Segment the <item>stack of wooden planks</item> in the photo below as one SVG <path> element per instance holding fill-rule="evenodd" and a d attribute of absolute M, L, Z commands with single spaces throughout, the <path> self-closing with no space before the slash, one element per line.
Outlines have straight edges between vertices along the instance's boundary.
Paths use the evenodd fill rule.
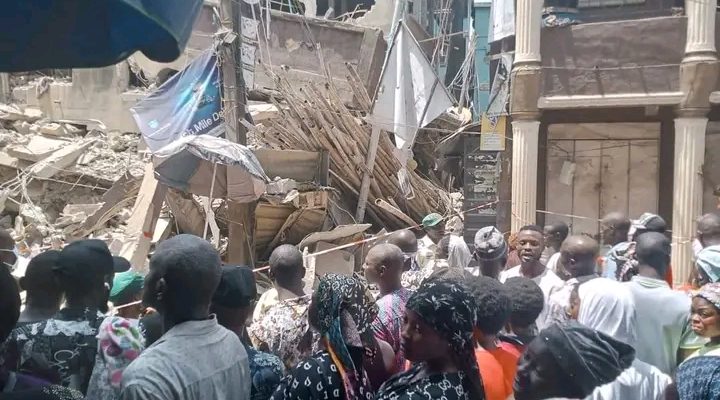
<path fill-rule="evenodd" d="M 280 75 L 277 79 L 277 86 L 284 100 L 282 105 L 271 99 L 283 116 L 254 127 L 256 138 L 262 145 L 278 149 L 289 149 L 318 151 L 327 150 L 330 156 L 330 171 L 332 184 L 348 198 L 357 200 L 366 166 L 366 160 L 372 128 L 365 120 L 371 108 L 371 99 L 353 68 L 348 66 L 348 79 L 353 82 L 356 106 L 351 108 L 344 105 L 330 81 L 323 88 L 312 84 L 296 87 Z M 382 132 L 373 171 L 368 201 L 368 215 L 374 222 L 389 229 L 397 229 L 409 226 L 410 221 L 419 222 L 429 212 L 443 213 L 450 209 L 450 199 L 448 193 L 435 184 L 422 177 L 412 168 L 408 171 L 413 195 L 407 198 L 402 194 L 398 177 L 401 166 L 394 154 L 395 148 L 388 133 Z"/>

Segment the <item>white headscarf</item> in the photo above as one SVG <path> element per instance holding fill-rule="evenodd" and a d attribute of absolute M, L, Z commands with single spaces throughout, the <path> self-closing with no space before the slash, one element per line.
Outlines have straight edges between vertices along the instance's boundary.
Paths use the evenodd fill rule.
<path fill-rule="evenodd" d="M 635 326 L 636 311 L 631 292 L 626 286 L 618 282 L 605 278 L 595 278 L 579 286 L 580 305 L 578 321 L 586 326 L 594 329 L 634 346 L 636 337 Z"/>

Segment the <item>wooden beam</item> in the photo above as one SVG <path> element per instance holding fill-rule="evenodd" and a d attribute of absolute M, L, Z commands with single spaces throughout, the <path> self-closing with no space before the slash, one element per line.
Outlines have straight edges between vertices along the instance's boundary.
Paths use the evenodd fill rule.
<path fill-rule="evenodd" d="M 191 234 L 202 237 L 204 228 L 204 215 L 201 210 L 201 206 L 193 199 L 184 197 L 182 193 L 174 189 L 169 189 L 165 200 L 169 207 L 181 232 Z"/>
<path fill-rule="evenodd" d="M 129 260 L 133 268 L 138 271 L 144 271 L 146 265 L 147 255 L 149 251 L 156 223 L 159 216 L 165 194 L 167 188 L 156 180 L 154 174 L 154 169 L 152 163 L 147 163 L 145 167 L 145 171 L 138 195 L 127 223 L 125 234 L 126 238 L 122 245 L 119 255 Z"/>
<path fill-rule="evenodd" d="M 226 138 L 231 141 L 242 144 L 247 144 L 246 129 L 240 122 L 241 118 L 245 119 L 247 100 L 240 51 L 242 43 L 241 20 L 241 6 L 245 9 L 252 6 L 240 1 L 232 0 L 221 0 L 220 9 L 220 17 L 223 27 L 230 30 L 236 34 L 236 39 L 230 43 L 226 43 L 221 49 L 221 61 L 223 80 L 223 95 L 226 129 Z M 239 203 L 228 201 L 228 217 L 230 221 L 228 225 L 228 251 L 227 262 L 235 264 L 254 265 L 254 217 L 255 203 Z"/>
<path fill-rule="evenodd" d="M 380 138 L 381 130 L 379 126 L 373 123 L 372 128 L 372 133 L 369 141 L 364 173 L 360 189 L 358 203 L 356 213 L 356 221 L 361 224 L 364 220 L 365 212 L 372 177 Z"/>

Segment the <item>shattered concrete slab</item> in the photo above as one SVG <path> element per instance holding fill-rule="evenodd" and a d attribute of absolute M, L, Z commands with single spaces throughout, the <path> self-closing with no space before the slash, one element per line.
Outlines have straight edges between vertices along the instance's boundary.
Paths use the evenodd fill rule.
<path fill-rule="evenodd" d="M 70 144 L 70 142 L 63 140 L 53 139 L 41 136 L 32 136 L 27 144 L 18 144 L 10 146 L 6 150 L 8 155 L 23 160 L 37 162 L 45 159 L 57 151 Z"/>

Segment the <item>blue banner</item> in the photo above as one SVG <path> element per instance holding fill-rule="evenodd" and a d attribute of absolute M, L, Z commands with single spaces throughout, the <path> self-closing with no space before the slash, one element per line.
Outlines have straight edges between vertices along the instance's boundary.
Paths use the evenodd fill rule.
<path fill-rule="evenodd" d="M 222 110 L 221 85 L 218 61 L 213 50 L 207 50 L 197 57 L 184 69 L 176 74 L 156 90 L 134 106 L 131 111 L 148 147 L 153 153 L 183 136 L 204 134 L 220 136 L 225 132 Z"/>

